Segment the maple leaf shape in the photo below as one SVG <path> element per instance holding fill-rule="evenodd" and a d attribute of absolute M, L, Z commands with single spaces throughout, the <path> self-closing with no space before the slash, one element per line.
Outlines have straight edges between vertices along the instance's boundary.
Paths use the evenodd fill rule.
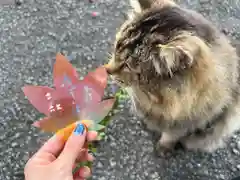
<path fill-rule="evenodd" d="M 100 67 L 86 75 L 83 80 L 79 80 L 77 72 L 68 60 L 62 54 L 57 54 L 53 72 L 53 81 L 55 89 L 44 86 L 33 86 L 29 85 L 22 88 L 23 92 L 30 102 L 39 112 L 44 113 L 46 117 L 34 123 L 33 125 L 47 132 L 59 132 L 59 134 L 64 134 L 65 138 L 69 135 L 76 126 L 76 122 L 80 121 L 88 127 L 95 129 L 102 126 L 95 126 L 106 116 L 113 106 L 115 99 L 110 99 L 101 101 L 104 94 L 104 90 L 107 85 L 107 74 L 104 67 Z"/>

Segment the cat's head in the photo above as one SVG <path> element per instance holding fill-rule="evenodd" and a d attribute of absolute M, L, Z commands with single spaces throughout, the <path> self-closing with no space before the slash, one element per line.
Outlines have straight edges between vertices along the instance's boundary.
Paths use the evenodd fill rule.
<path fill-rule="evenodd" d="M 123 86 L 128 87 L 136 87 L 145 90 L 155 95 L 162 87 L 172 86 L 180 87 L 188 80 L 200 85 L 207 73 L 203 73 L 212 65 L 210 54 L 210 45 L 214 43 L 215 36 L 214 31 L 208 23 L 202 16 L 181 8 L 170 0 L 132 0 L 133 11 L 130 18 L 122 25 L 116 36 L 114 51 L 107 67 L 108 73 L 118 82 Z"/>

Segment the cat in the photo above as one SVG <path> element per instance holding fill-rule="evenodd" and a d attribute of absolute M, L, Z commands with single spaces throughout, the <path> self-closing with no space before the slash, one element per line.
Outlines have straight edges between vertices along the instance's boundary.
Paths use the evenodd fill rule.
<path fill-rule="evenodd" d="M 235 49 L 228 38 L 209 21 L 200 14 L 192 10 L 181 7 L 171 0 L 129 0 L 133 7 L 128 19 L 123 24 L 117 33 L 112 55 L 106 68 L 111 77 L 122 87 L 125 88 L 131 98 L 136 114 L 143 118 L 145 124 L 150 130 L 158 132 L 162 134 L 156 145 L 157 150 L 173 150 L 177 143 L 181 143 L 184 148 L 195 151 L 213 152 L 219 148 L 223 148 L 228 138 L 240 128 L 239 73 L 239 58 Z"/>

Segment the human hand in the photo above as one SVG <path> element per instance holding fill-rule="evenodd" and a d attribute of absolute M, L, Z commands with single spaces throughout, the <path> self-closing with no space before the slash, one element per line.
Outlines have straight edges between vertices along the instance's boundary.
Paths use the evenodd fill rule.
<path fill-rule="evenodd" d="M 25 176 L 25 180 L 41 180 L 45 179 L 52 180 L 83 180 L 91 175 L 91 171 L 88 167 L 84 167 L 80 168 L 78 172 L 73 176 L 72 172 L 77 163 L 84 161 L 93 161 L 93 156 L 83 149 L 83 147 L 86 141 L 94 141 L 97 137 L 97 132 L 93 131 L 87 133 L 83 124 L 78 124 L 78 125 L 72 134 L 69 138 L 65 144 L 60 137 L 55 135 L 51 138 L 30 158 L 25 167 L 24 172 Z"/>

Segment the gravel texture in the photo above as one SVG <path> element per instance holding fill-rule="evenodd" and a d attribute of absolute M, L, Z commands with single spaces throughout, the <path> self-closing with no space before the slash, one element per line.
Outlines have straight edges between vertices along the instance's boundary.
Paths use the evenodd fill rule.
<path fill-rule="evenodd" d="M 21 5 L 15 6 L 11 0 L 0 0 L 0 60 L 1 64 L 0 69 L 0 164 L 0 180 L 24 180 L 23 171 L 24 165 L 30 156 L 38 149 L 48 136 L 31 127 L 31 123 L 41 116 L 28 102 L 21 91 L 21 87 L 25 84 L 46 85 L 52 85 L 52 66 L 56 52 L 60 51 L 71 57 L 78 66 L 83 74 L 105 62 L 108 53 L 111 49 L 116 29 L 123 22 L 128 5 L 127 0 L 96 0 L 93 4 L 86 0 L 51 0 L 19 1 Z M 141 123 L 128 112 L 128 108 L 123 109 L 124 105 L 108 126 L 106 139 L 100 144 L 93 170 L 93 179 L 102 180 L 159 180 L 182 180 L 228 180 L 240 174 L 240 136 L 236 135 L 230 141 L 226 149 L 220 150 L 213 154 L 186 152 L 181 151 L 157 157 L 154 152 L 154 143 L 156 139 L 152 134 L 145 130 Z M 182 0 L 184 6 L 196 9 L 210 19 L 234 40 L 238 40 L 240 36 L 240 3 L 236 0 Z"/>

